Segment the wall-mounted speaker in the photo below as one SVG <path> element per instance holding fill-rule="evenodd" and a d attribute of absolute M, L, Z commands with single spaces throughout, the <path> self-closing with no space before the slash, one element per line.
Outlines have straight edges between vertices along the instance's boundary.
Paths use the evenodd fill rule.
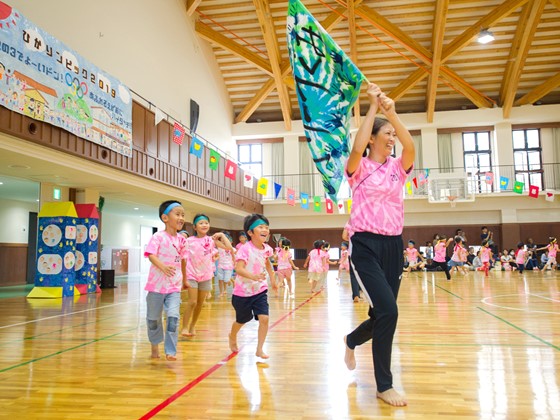
<path fill-rule="evenodd" d="M 190 101 L 190 130 L 195 133 L 198 125 L 199 117 L 199 106 L 197 102 L 192 99 Z"/>

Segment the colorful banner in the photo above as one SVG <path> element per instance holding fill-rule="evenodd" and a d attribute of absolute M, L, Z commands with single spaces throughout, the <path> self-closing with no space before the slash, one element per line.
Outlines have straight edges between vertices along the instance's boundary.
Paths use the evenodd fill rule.
<path fill-rule="evenodd" d="M 494 176 L 493 172 L 486 172 L 485 175 L 485 181 L 488 185 L 492 185 L 494 180 Z"/>
<path fill-rule="evenodd" d="M 334 210 L 334 205 L 332 200 L 328 198 L 326 198 L 325 203 L 326 213 L 328 214 L 332 214 Z"/>
<path fill-rule="evenodd" d="M 228 159 L 226 163 L 224 174 L 225 177 L 230 179 L 234 181 L 236 180 L 237 167 L 236 163 Z"/>
<path fill-rule="evenodd" d="M 523 192 L 524 186 L 524 182 L 516 181 L 515 181 L 513 189 L 513 193 L 514 192 L 518 194 L 522 194 Z"/>
<path fill-rule="evenodd" d="M 0 2 L 0 105 L 24 115 L 62 128 L 78 136 L 130 157 L 132 153 L 132 99 L 129 89 L 117 79 L 111 76 L 32 23 L 19 12 L 4 3 Z"/>
<path fill-rule="evenodd" d="M 347 201 L 347 205 L 348 213 L 351 213 L 352 205 L 352 199 L 348 199 Z"/>
<path fill-rule="evenodd" d="M 409 180 L 408 183 L 407 181 L 405 185 L 406 187 L 406 191 L 408 195 L 413 195 L 412 186 L 411 182 Z"/>
<path fill-rule="evenodd" d="M 275 182 L 274 185 L 275 199 L 278 199 L 279 194 L 283 186 Z"/>
<path fill-rule="evenodd" d="M 289 0 L 287 26 L 287 44 L 304 128 L 313 159 L 317 168 L 322 175 L 324 187 L 327 195 L 334 200 L 344 177 L 344 164 L 349 155 L 349 131 L 351 108 L 359 96 L 361 83 L 365 78 L 359 70 L 309 12 L 299 0 Z"/>
<path fill-rule="evenodd" d="M 173 134 L 173 142 L 174 142 L 179 145 L 183 145 L 183 140 L 185 135 L 185 131 L 184 127 L 180 124 L 176 122 L 174 123 Z"/>
<path fill-rule="evenodd" d="M 314 196 L 314 211 L 317 212 L 321 212 L 321 197 L 319 196 Z"/>
<path fill-rule="evenodd" d="M 418 181 L 416 177 L 414 177 L 413 180 L 412 180 L 416 189 L 418 188 Z"/>
<path fill-rule="evenodd" d="M 427 178 L 424 172 L 420 172 L 418 176 L 418 180 L 421 186 L 422 185 L 426 183 L 427 183 Z"/>
<path fill-rule="evenodd" d="M 220 158 L 220 154 L 216 151 L 212 149 L 208 149 L 210 150 L 209 163 L 209 168 L 212 170 L 218 170 Z"/>
<path fill-rule="evenodd" d="M 529 188 L 529 196 L 534 198 L 538 198 L 540 189 L 538 186 L 530 185 Z"/>
<path fill-rule="evenodd" d="M 344 202 L 345 201 L 341 200 L 339 202 L 338 200 L 337 206 L 339 214 L 344 214 L 346 213 L 345 208 Z"/>
<path fill-rule="evenodd" d="M 509 178 L 502 176 L 500 178 L 500 190 L 504 191 L 505 190 L 507 189 L 509 182 Z"/>
<path fill-rule="evenodd" d="M 264 178 L 260 178 L 257 184 L 257 193 L 261 194 L 262 195 L 266 195 L 268 190 L 268 179 Z"/>
<path fill-rule="evenodd" d="M 287 191 L 287 204 L 291 206 L 295 206 L 295 191 L 292 189 L 288 188 Z"/>
<path fill-rule="evenodd" d="M 247 188 L 253 188 L 253 175 L 248 172 L 244 172 L 244 186 Z"/>
<path fill-rule="evenodd" d="M 546 191 L 545 196 L 545 200 L 550 202 L 554 202 L 555 196 L 555 192 L 553 191 Z"/>
<path fill-rule="evenodd" d="M 304 209 L 308 209 L 309 207 L 309 195 L 306 193 L 301 193 L 300 195 L 301 207 Z"/>
<path fill-rule="evenodd" d="M 202 158 L 203 151 L 204 149 L 204 145 L 202 141 L 195 137 L 192 137 L 190 146 L 189 153 L 195 155 L 198 159 Z"/>
<path fill-rule="evenodd" d="M 155 113 L 155 122 L 154 120 L 156 127 L 166 116 L 166 114 L 158 108 L 156 106 Z"/>

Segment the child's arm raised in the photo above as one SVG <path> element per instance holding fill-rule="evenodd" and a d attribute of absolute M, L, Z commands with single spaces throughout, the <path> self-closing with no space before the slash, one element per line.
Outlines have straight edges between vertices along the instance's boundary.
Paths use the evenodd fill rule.
<path fill-rule="evenodd" d="M 231 243 L 227 237 L 221 232 L 219 232 L 212 235 L 212 238 L 217 247 L 224 249 L 230 250 L 233 254 L 234 249 Z"/>

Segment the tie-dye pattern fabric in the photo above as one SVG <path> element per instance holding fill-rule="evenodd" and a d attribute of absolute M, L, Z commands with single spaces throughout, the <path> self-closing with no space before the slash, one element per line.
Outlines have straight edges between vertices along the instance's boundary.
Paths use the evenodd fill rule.
<path fill-rule="evenodd" d="M 213 256 L 216 251 L 216 247 L 214 241 L 209 235 L 201 238 L 194 236 L 187 238 L 188 247 L 187 260 L 187 280 L 194 280 L 198 282 L 210 280 L 213 276 L 215 268 L 215 264 L 213 260 Z"/>
<path fill-rule="evenodd" d="M 236 261 L 244 261 L 246 270 L 255 275 L 263 273 L 268 277 L 268 274 L 266 270 L 266 262 L 274 253 L 272 248 L 265 243 L 262 249 L 257 249 L 251 241 L 249 241 L 241 247 L 240 247 L 236 255 Z M 241 276 L 238 273 L 235 278 L 235 282 L 233 291 L 233 295 L 244 297 L 248 297 L 256 295 L 268 289 L 267 280 L 257 281 Z"/>
<path fill-rule="evenodd" d="M 288 9 L 287 26 L 287 42 L 302 119 L 310 151 L 317 168 L 322 175 L 325 192 L 331 199 L 336 200 L 336 196 L 344 176 L 344 162 L 349 154 L 348 138 L 351 109 L 359 95 L 361 83 L 365 78 L 359 70 L 303 5 L 299 0 L 290 0 Z"/>
<path fill-rule="evenodd" d="M 166 276 L 161 270 L 152 264 L 150 268 L 145 290 L 151 292 L 166 294 L 182 291 L 182 281 L 181 260 L 187 258 L 187 246 L 186 239 L 180 235 L 173 236 L 165 231 L 159 231 L 153 235 L 145 249 L 144 256 L 155 255 L 165 266 L 175 266 L 175 275 L 171 277 Z"/>

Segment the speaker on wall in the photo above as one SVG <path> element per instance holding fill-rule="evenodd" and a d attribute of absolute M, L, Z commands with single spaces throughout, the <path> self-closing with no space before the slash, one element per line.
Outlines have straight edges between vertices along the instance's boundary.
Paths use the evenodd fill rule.
<path fill-rule="evenodd" d="M 194 132 L 196 131 L 198 125 L 199 117 L 199 106 L 197 102 L 192 99 L 190 101 L 190 130 Z"/>

